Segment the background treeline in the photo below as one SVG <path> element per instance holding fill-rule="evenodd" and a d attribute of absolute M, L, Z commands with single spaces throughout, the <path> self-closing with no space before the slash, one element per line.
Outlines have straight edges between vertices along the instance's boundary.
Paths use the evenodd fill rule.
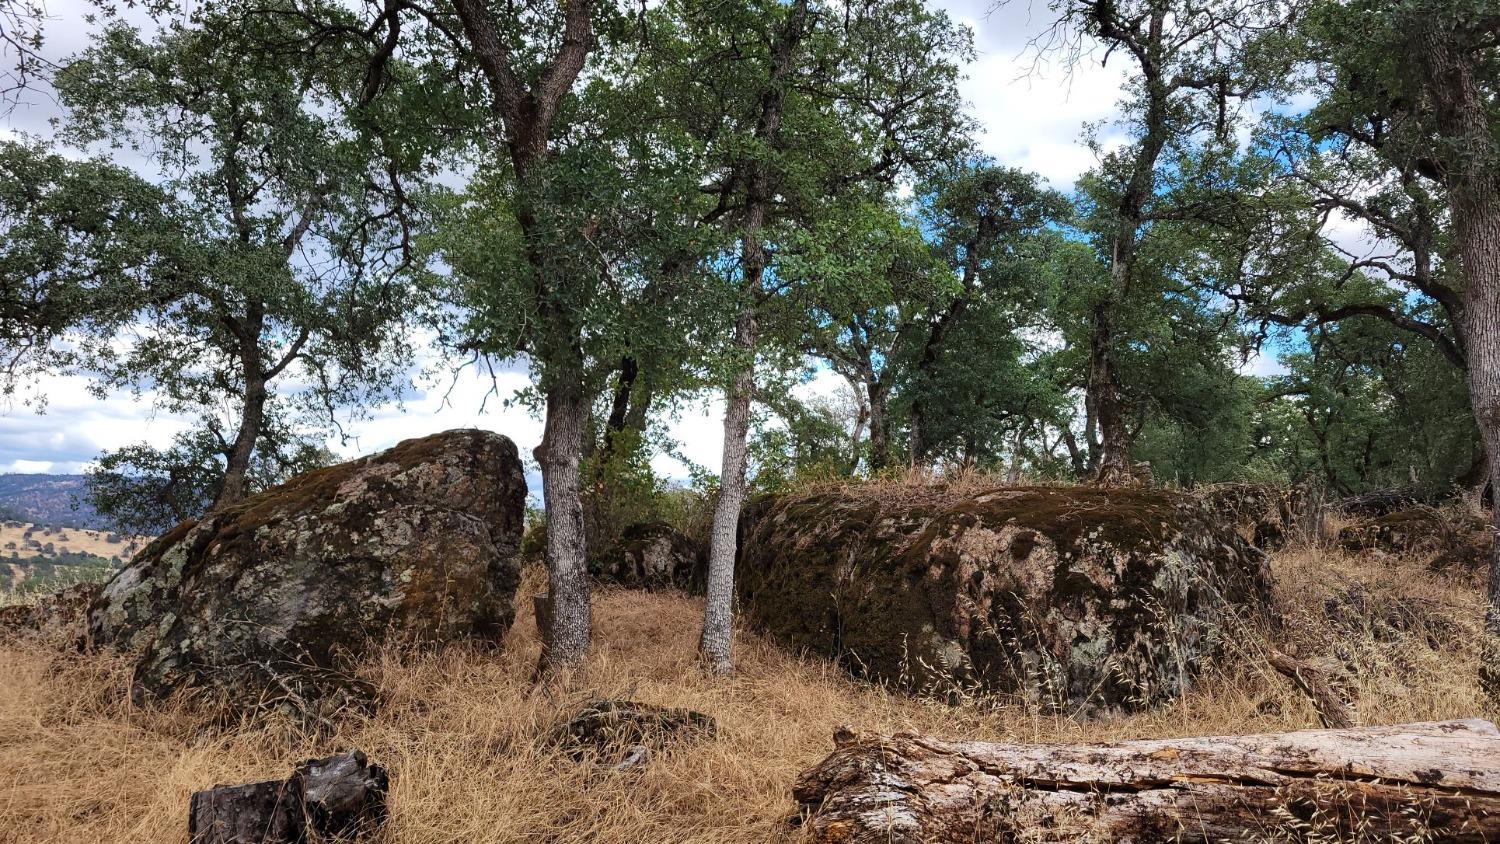
<path fill-rule="evenodd" d="M 32 52 L 23 76 L 47 75 L 65 112 L 51 137 L 0 142 L 0 346 L 7 390 L 35 401 L 34 376 L 60 371 L 88 374 L 100 390 L 148 389 L 161 409 L 200 420 L 166 449 L 138 445 L 100 456 L 90 502 L 130 533 L 156 531 L 333 459 L 324 444 L 369 407 L 399 398 L 419 372 L 524 359 L 535 385 L 522 398 L 546 420 L 536 458 L 544 478 L 554 660 L 572 662 L 588 644 L 586 556 L 626 522 L 676 504 L 649 459 L 672 448 L 665 424 L 684 401 L 724 398 L 723 465 L 695 470 L 713 499 L 705 656 L 726 668 L 735 527 L 746 494 L 809 478 L 964 465 L 1024 476 L 1135 483 L 1146 461 L 1156 481 L 1184 486 L 1238 478 L 1321 483 L 1341 494 L 1400 484 L 1436 496 L 1487 477 L 1466 378 L 1479 333 L 1462 267 L 1481 268 L 1455 193 L 1465 166 L 1489 159 L 1481 137 L 1457 138 L 1456 108 L 1493 120 L 1494 15 L 1486 3 L 1400 4 L 1265 0 L 1056 0 L 1041 48 L 1053 62 L 1123 61 L 1131 71 L 1116 124 L 1083 133 L 1098 162 L 1067 194 L 983 155 L 957 86 L 973 53 L 971 32 L 920 0 L 671 0 L 658 4 L 271 0 L 251 6 L 210 0 L 184 14 L 172 3 L 99 7 L 91 46 L 54 64 Z M 848 389 L 806 401 L 792 387 L 817 372 L 834 372 Z M 1285 374 L 1254 377 L 1252 362 L 1282 361 Z M 1474 95 L 1451 103 L 1440 77 Z"/>

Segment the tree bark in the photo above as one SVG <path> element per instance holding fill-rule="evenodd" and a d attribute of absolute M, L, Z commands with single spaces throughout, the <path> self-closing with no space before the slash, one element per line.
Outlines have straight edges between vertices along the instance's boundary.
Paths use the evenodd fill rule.
<path fill-rule="evenodd" d="M 1408 54 L 1418 66 L 1421 83 L 1433 107 L 1437 129 L 1454 149 L 1444 168 L 1465 287 L 1462 333 L 1467 353 L 1471 402 L 1487 455 L 1500 454 L 1500 145 L 1491 126 L 1489 99 L 1480 86 L 1475 66 L 1477 47 L 1461 22 L 1452 21 L 1452 12 L 1422 10 L 1409 17 L 1407 29 L 1413 42 Z M 1487 694 L 1500 701 L 1500 543 L 1492 547 L 1488 581 L 1481 679 Z M 1500 461 L 1490 461 L 1491 485 L 1500 490 Z M 1500 529 L 1500 509 L 1495 508 L 1495 523 Z"/>
<path fill-rule="evenodd" d="M 268 394 L 267 377 L 261 360 L 259 342 L 264 323 L 264 315 L 261 309 L 252 307 L 245 320 L 240 325 L 240 354 L 244 383 L 244 392 L 239 425 L 235 438 L 225 454 L 226 464 L 223 482 L 211 508 L 216 511 L 237 503 L 248 496 L 248 473 L 255 447 L 264 426 L 264 412 Z"/>
<path fill-rule="evenodd" d="M 704 621 L 700 643 L 700 656 L 715 675 L 732 673 L 732 622 L 735 560 L 739 517 L 745 494 L 746 443 L 751 405 L 754 395 L 754 360 L 759 328 L 754 306 L 764 294 L 763 279 L 769 257 L 762 237 L 773 198 L 770 164 L 759 157 L 742 161 L 746 187 L 740 230 L 744 301 L 736 318 L 734 350 L 743 357 L 728 389 L 719 498 L 716 504 L 711 538 Z M 769 77 L 756 106 L 754 137 L 776 149 L 786 92 L 785 81 L 794 68 L 797 48 L 806 33 L 808 0 L 793 0 L 785 23 L 772 45 Z"/>
<path fill-rule="evenodd" d="M 303 844 L 310 841 L 350 841 L 374 836 L 387 819 L 388 772 L 379 765 L 371 764 L 360 750 L 309 761 L 299 764 L 290 778 L 233 786 L 219 786 L 191 794 L 188 829 L 190 844 Z"/>
<path fill-rule="evenodd" d="M 548 388 L 543 439 L 533 453 L 542 470 L 544 501 L 547 517 L 548 614 L 549 626 L 542 633 L 544 646 L 539 669 L 544 673 L 581 664 L 588 651 L 591 625 L 590 587 L 586 563 L 583 511 L 579 492 L 581 452 L 588 410 L 578 371 L 559 372 Z"/>
<path fill-rule="evenodd" d="M 1109 745 L 1025 745 L 946 741 L 917 735 L 857 737 L 844 732 L 834 753 L 801 775 L 793 794 L 808 816 L 805 823 L 813 841 L 882 844 L 996 841 L 1099 842 L 1294 840 L 1482 842 L 1500 839 L 1500 734 L 1489 722 L 1475 720 L 1245 736 L 1135 741 Z"/>
<path fill-rule="evenodd" d="M 746 356 L 729 389 L 724 424 L 724 441 L 719 494 L 714 513 L 710 545 L 704 621 L 699 651 L 711 671 L 720 675 L 732 672 L 732 615 L 734 591 L 734 569 L 739 519 L 745 496 L 748 428 L 754 389 L 754 352 L 759 327 L 754 312 L 747 309 L 737 317 L 734 342 L 736 351 Z"/>

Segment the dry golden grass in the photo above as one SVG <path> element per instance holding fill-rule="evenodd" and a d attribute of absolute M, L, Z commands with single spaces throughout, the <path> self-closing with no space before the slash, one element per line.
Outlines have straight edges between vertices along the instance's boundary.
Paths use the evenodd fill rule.
<path fill-rule="evenodd" d="M 596 603 L 597 644 L 585 677 L 566 693 L 538 690 L 526 682 L 539 650 L 534 622 L 525 610 L 500 651 L 461 647 L 419 656 L 389 654 L 364 668 L 387 698 L 375 717 L 349 717 L 334 736 L 315 738 L 277 727 L 222 729 L 184 703 L 140 709 L 127 703 L 128 668 L 120 658 L 74 655 L 52 643 L 32 641 L 0 648 L 0 841 L 183 842 L 189 792 L 214 784 L 284 776 L 300 759 L 357 745 L 393 771 L 390 842 L 749 842 L 787 839 L 783 821 L 794 809 L 789 793 L 796 774 L 831 750 L 831 730 L 841 722 L 876 731 L 916 730 L 952 737 L 1034 742 L 1115 740 L 1140 737 L 1273 731 L 1317 726 L 1311 708 L 1257 656 L 1265 637 L 1240 637 L 1236 653 L 1180 701 L 1141 714 L 1082 723 L 983 699 L 957 708 L 859 685 L 821 661 L 794 658 L 748 632 L 738 637 L 738 676 L 725 680 L 708 679 L 695 668 L 694 648 L 701 603 L 676 595 L 608 591 Z M 1275 643 L 1306 657 L 1333 658 L 1354 667 L 1347 684 L 1358 693 L 1358 720 L 1371 724 L 1498 714 L 1482 704 L 1476 681 L 1479 597 L 1470 586 L 1437 578 L 1409 565 L 1384 564 L 1315 549 L 1277 555 L 1278 601 L 1286 622 Z M 629 774 L 603 773 L 538 748 L 537 736 L 593 695 L 618 696 L 709 713 L 719 721 L 719 740 L 676 750 Z M 1340 609 L 1331 622 L 1323 601 L 1354 584 L 1364 584 L 1364 611 Z M 1417 608 L 1419 617 L 1392 634 L 1379 619 L 1394 608 Z M 525 589 L 535 591 L 541 578 L 529 571 Z"/>
<path fill-rule="evenodd" d="M 52 558 L 66 553 L 83 553 L 105 558 L 116 556 L 126 558 L 149 542 L 150 537 L 122 536 L 118 542 L 108 543 L 109 532 L 78 528 L 45 527 L 24 523 L 0 521 L 0 550 L 5 558 L 10 558 L 10 551 L 16 551 L 21 558 L 36 557 Z M 44 545 L 51 543 L 54 549 L 50 552 L 28 544 L 28 539 Z M 32 532 L 30 537 L 25 536 L 28 530 Z"/>

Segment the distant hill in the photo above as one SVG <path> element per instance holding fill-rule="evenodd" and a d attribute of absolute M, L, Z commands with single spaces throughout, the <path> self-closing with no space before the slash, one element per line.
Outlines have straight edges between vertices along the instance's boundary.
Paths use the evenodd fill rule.
<path fill-rule="evenodd" d="M 0 519 L 64 527 L 104 529 L 105 523 L 95 511 L 82 502 L 84 491 L 84 479 L 81 475 L 13 474 L 0 474 Z M 75 498 L 79 501 L 78 508 L 74 509 Z"/>

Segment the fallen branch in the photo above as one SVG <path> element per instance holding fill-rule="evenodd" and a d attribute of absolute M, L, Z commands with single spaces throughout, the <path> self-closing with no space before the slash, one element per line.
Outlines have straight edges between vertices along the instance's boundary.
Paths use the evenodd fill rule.
<path fill-rule="evenodd" d="M 1278 672 L 1290 679 L 1310 700 L 1323 726 L 1329 729 L 1346 729 L 1354 726 L 1354 720 L 1348 705 L 1334 689 L 1323 671 L 1310 663 L 1296 659 L 1280 651 L 1271 650 L 1268 655 L 1268 663 Z"/>

